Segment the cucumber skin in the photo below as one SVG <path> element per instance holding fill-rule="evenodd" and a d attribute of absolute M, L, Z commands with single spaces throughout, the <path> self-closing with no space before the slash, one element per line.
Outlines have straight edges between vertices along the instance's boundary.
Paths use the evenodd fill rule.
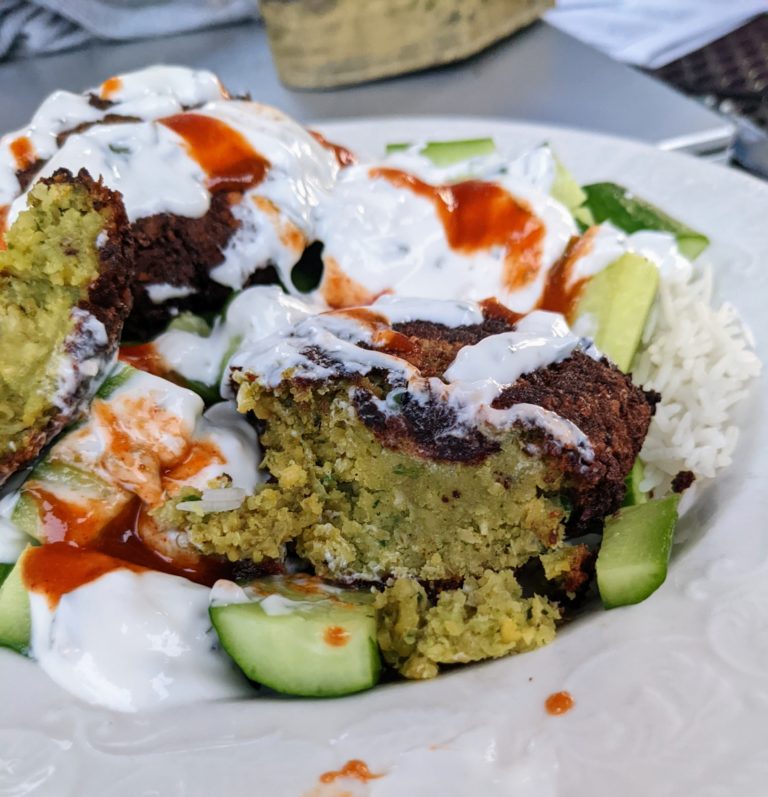
<path fill-rule="evenodd" d="M 378 646 L 375 640 L 375 621 L 372 613 L 347 609 L 342 616 L 338 610 L 302 613 L 298 611 L 287 615 L 270 616 L 263 611 L 257 602 L 213 607 L 209 610 L 212 623 L 218 635 L 222 647 L 249 679 L 286 695 L 305 697 L 337 697 L 362 691 L 373 687 L 379 680 L 381 664 Z M 350 680 L 344 683 L 347 672 L 338 679 L 338 669 L 328 670 L 330 677 L 323 677 L 320 673 L 334 663 L 327 660 L 317 667 L 317 650 L 310 633 L 334 624 L 343 625 L 364 636 L 364 640 L 351 640 L 348 645 L 366 646 L 366 652 L 351 649 L 356 655 L 364 658 L 367 671 L 360 670 L 351 674 Z M 329 658 L 341 658 L 340 650 L 330 648 L 327 652 Z M 294 664 L 298 664 L 297 673 L 291 673 Z M 262 657 L 263 651 L 267 651 L 267 660 Z M 256 648 L 247 650 L 254 643 Z"/>
<path fill-rule="evenodd" d="M 583 187 L 586 194 L 585 208 L 591 213 L 594 223 L 610 222 L 620 229 L 628 233 L 644 230 L 653 230 L 671 233 L 677 238 L 679 248 L 682 254 L 692 260 L 708 247 L 709 239 L 704 235 L 694 230 L 645 200 L 635 197 L 625 188 L 619 185 L 605 182 L 587 185 Z"/>
<path fill-rule="evenodd" d="M 31 636 L 31 617 L 28 593 L 22 582 L 21 575 L 22 560 L 31 548 L 29 545 L 22 553 L 17 562 L 0 587 L 0 647 L 5 647 L 23 655 L 28 655 Z"/>
<path fill-rule="evenodd" d="M 586 314 L 593 315 L 597 322 L 597 331 L 594 338 L 595 345 L 625 373 L 629 372 L 642 335 L 643 329 L 657 292 L 659 280 L 659 272 L 655 265 L 642 256 L 631 253 L 627 253 L 593 276 L 586 285 L 576 312 L 577 317 Z M 628 319 L 634 324 L 627 323 Z"/>
<path fill-rule="evenodd" d="M 630 472 L 626 478 L 625 482 L 627 489 L 622 506 L 631 506 L 648 502 L 649 499 L 648 494 L 640 490 L 639 486 L 644 476 L 644 466 L 640 458 L 636 459 Z"/>
<path fill-rule="evenodd" d="M 551 196 L 565 206 L 574 215 L 584 204 L 587 199 L 586 193 L 568 170 L 556 156 L 553 156 L 555 164 L 555 178 L 550 191 Z"/>
<path fill-rule="evenodd" d="M 657 499 L 625 508 L 606 520 L 602 544 L 596 561 L 597 585 L 604 608 L 609 609 L 641 602 L 659 588 L 666 578 L 676 523 L 679 495 L 674 494 L 661 499 Z"/>
<path fill-rule="evenodd" d="M 427 142 L 418 153 L 430 159 L 436 166 L 448 166 L 471 158 L 493 153 L 495 149 L 495 144 L 492 138 L 481 138 L 477 139 L 457 140 Z M 388 154 L 409 149 L 413 144 L 403 142 L 399 143 L 390 143 L 385 147 Z"/>

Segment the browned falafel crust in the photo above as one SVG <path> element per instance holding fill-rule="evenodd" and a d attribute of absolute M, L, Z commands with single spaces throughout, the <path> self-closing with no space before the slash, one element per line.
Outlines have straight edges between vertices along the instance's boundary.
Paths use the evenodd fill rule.
<path fill-rule="evenodd" d="M 89 207 L 101 216 L 102 225 L 97 246 L 98 275 L 80 290 L 81 298 L 71 308 L 83 311 L 63 340 L 61 348 L 76 364 L 95 359 L 103 365 L 96 374 L 79 371 L 71 391 L 63 398 L 64 408 L 50 403 L 44 415 L 28 428 L 14 451 L 5 451 L 0 458 L 0 485 L 16 471 L 34 459 L 41 451 L 63 428 L 80 418 L 98 381 L 118 346 L 124 322 L 132 306 L 131 284 L 133 271 L 133 250 L 130 227 L 120 195 L 96 181 L 83 169 L 75 176 L 61 168 L 51 176 L 40 181 L 44 186 L 71 186 L 75 192 L 87 192 Z M 96 337 L 84 314 L 94 317 L 104 325 L 106 341 Z M 65 238 L 60 243 L 62 253 L 69 257 L 79 254 Z M 43 241 L 48 245 L 56 236 L 51 234 Z M 13 259 L 13 253 L 9 251 L 5 257 Z M 30 385 L 29 389 L 38 389 L 38 385 Z"/>
<path fill-rule="evenodd" d="M 578 350 L 567 359 L 525 375 L 504 390 L 492 405 L 494 409 L 505 409 L 522 402 L 546 409 L 573 423 L 587 436 L 594 455 L 589 461 L 576 449 L 565 447 L 531 425 L 522 430 L 532 450 L 539 450 L 558 461 L 558 467 L 571 476 L 572 526 L 601 518 L 619 509 L 626 490 L 625 479 L 640 450 L 660 395 L 641 388 L 605 358 L 597 360 Z M 352 395 L 358 415 L 384 446 L 436 461 L 477 463 L 500 449 L 498 441 L 477 428 L 458 431 L 455 411 L 437 398 L 415 400 L 406 390 L 400 398 L 400 413 L 382 413 L 365 381 L 351 377 L 350 382 L 357 383 Z M 376 349 L 406 360 L 420 370 L 423 377 L 442 377 L 462 346 L 473 345 L 485 337 L 513 330 L 515 315 L 500 313 L 497 301 L 483 307 L 484 320 L 480 324 L 451 328 L 425 320 L 392 325 L 390 335 L 377 335 L 382 342 Z"/>
<path fill-rule="evenodd" d="M 134 310 L 126 325 L 126 338 L 144 341 L 161 331 L 172 316 L 182 311 L 208 313 L 221 309 L 232 289 L 211 280 L 209 272 L 224 261 L 224 250 L 240 223 L 233 214 L 231 208 L 241 197 L 238 193 L 221 192 L 212 195 L 209 210 L 199 219 L 164 213 L 138 219 L 133 225 L 133 236 L 135 244 L 135 280 L 133 286 Z M 191 289 L 194 293 L 156 305 L 150 298 L 146 288 L 155 284 L 167 284 Z"/>

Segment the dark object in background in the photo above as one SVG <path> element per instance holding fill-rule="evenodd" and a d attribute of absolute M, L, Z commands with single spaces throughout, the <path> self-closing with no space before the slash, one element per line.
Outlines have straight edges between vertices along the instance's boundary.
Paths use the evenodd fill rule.
<path fill-rule="evenodd" d="M 722 112 L 749 119 L 768 132 L 768 14 L 763 14 L 725 36 L 653 72 L 655 76 L 675 86 L 686 94 L 698 96 L 717 104 Z"/>
<path fill-rule="evenodd" d="M 467 58 L 533 22 L 554 4 L 554 0 L 261 0 L 260 9 L 266 25 L 273 57 L 281 80 L 289 86 L 314 89 L 353 84 L 414 71 Z"/>

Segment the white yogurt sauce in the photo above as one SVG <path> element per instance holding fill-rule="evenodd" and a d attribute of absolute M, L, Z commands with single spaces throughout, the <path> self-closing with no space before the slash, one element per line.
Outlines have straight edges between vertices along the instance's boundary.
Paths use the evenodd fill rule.
<path fill-rule="evenodd" d="M 145 119 L 154 119 L 180 112 L 185 108 L 192 108 L 227 96 L 216 75 L 208 70 L 195 70 L 185 67 L 162 65 L 154 65 L 144 69 L 120 75 L 118 87 L 109 91 L 107 99 L 114 103 L 106 112 Z M 104 93 L 105 83 L 97 89 L 91 89 L 93 93 Z"/>
<path fill-rule="evenodd" d="M 671 233 L 656 231 L 639 231 L 629 235 L 607 222 L 592 229 L 590 233 L 590 245 L 585 252 L 574 260 L 570 278 L 572 282 L 591 277 L 601 271 L 627 253 L 633 253 L 646 258 L 658 268 L 661 276 L 666 279 L 688 279 L 692 268 L 692 263 L 680 253 L 676 239 Z"/>
<path fill-rule="evenodd" d="M 207 211 L 210 203 L 210 195 L 206 187 L 206 175 L 196 161 L 189 156 L 179 136 L 165 126 L 152 122 L 113 124 L 93 127 L 80 134 L 70 136 L 60 150 L 44 165 L 39 174 L 43 178 L 63 167 L 76 174 L 83 167 L 95 178 L 101 177 L 109 188 L 121 192 L 129 221 L 160 213 L 173 213 L 183 216 L 200 217 Z M 12 203 L 8 216 L 8 224 L 12 223 L 20 211 L 26 207 L 26 193 Z"/>
<path fill-rule="evenodd" d="M 478 401 L 489 404 L 495 399 L 503 386 L 513 384 L 523 375 L 560 361 L 570 356 L 582 341 L 571 332 L 565 320 L 560 314 L 535 310 L 520 320 L 513 331 L 489 336 L 481 340 L 476 344 L 463 347 L 445 373 L 445 380 L 450 384 L 458 384 L 463 395 L 475 394 Z"/>
<path fill-rule="evenodd" d="M 236 408 L 232 402 L 221 402 L 214 405 L 207 410 L 197 424 L 194 435 L 194 440 L 209 440 L 223 456 L 225 463 L 214 463 L 198 472 L 188 483 L 202 490 L 213 479 L 225 473 L 232 479 L 232 487 L 242 490 L 247 494 L 252 494 L 257 484 L 267 478 L 258 467 L 261 459 L 261 452 L 256 431 Z"/>
<path fill-rule="evenodd" d="M 157 304 L 162 303 L 170 299 L 179 298 L 185 298 L 195 294 L 196 290 L 190 286 L 180 286 L 167 283 L 157 283 L 146 286 L 146 291 L 151 301 Z"/>
<path fill-rule="evenodd" d="M 200 219 L 210 208 L 211 197 L 206 176 L 182 137 L 161 123 L 163 118 L 177 114 L 193 113 L 214 118 L 241 135 L 270 165 L 262 182 L 245 192 L 240 203 L 232 210 L 241 225 L 225 249 L 223 262 L 211 271 L 211 279 L 234 289 L 241 289 L 253 272 L 270 264 L 276 267 L 286 285 L 291 285 L 290 272 L 314 233 L 313 212 L 334 184 L 339 167 L 333 152 L 319 143 L 307 130 L 278 110 L 258 103 L 228 98 L 213 74 L 179 67 L 155 67 L 118 77 L 118 88 L 107 95 L 116 105 L 102 111 L 89 104 L 87 95 L 58 93 L 44 103 L 29 129 L 0 139 L 0 204 L 10 204 L 7 221 L 10 225 L 26 206 L 26 193 L 21 194 L 15 174 L 18 167 L 10 147 L 14 139 L 26 134 L 37 157 L 47 161 L 36 176 L 47 177 L 61 167 L 76 173 L 82 168 L 114 190 L 121 192 L 130 221 L 164 213 Z M 136 117 L 142 121 L 94 125 L 79 133 L 69 135 L 60 147 L 55 138 L 60 132 L 73 129 L 82 122 L 98 122 L 108 113 Z M 153 285 L 148 294 L 157 304 L 180 295 Z"/>
<path fill-rule="evenodd" d="M 383 177 L 372 177 L 369 170 L 377 164 L 359 164 L 342 170 L 331 196 L 316 211 L 316 235 L 325 245 L 323 256 L 326 263 L 332 262 L 374 296 L 388 290 L 398 295 L 417 297 L 483 299 L 494 295 L 516 312 L 525 312 L 533 308 L 541 293 L 547 271 L 561 255 L 577 229 L 570 213 L 529 178 L 524 168 L 502 170 L 500 157 L 494 155 L 446 168 L 437 168 L 427 158 L 409 152 L 392 156 L 378 165 L 403 170 L 434 186 L 469 176 L 491 180 L 528 205 L 544 226 L 540 269 L 537 279 L 514 291 L 509 291 L 504 282 L 505 250 L 500 246 L 466 254 L 451 248 L 433 201 L 406 188 L 396 186 Z M 539 176 L 538 183 L 543 187 L 548 180 Z"/>
<path fill-rule="evenodd" d="M 116 104 L 105 109 L 100 109 L 90 104 L 88 94 L 76 94 L 64 91 L 56 91 L 43 101 L 33 117 L 28 127 L 5 135 L 0 140 L 0 204 L 10 204 L 20 191 L 15 175 L 18 165 L 10 148 L 12 141 L 25 136 L 31 143 L 35 156 L 43 160 L 51 158 L 59 149 L 57 135 L 71 130 L 84 123 L 98 122 L 108 114 L 138 117 L 143 120 L 150 120 L 177 113 L 184 107 L 197 106 L 225 95 L 215 75 L 208 71 L 168 66 L 153 66 L 148 68 L 120 76 L 120 87 L 108 97 Z M 98 89 L 91 89 L 93 93 L 98 94 Z"/>
<path fill-rule="evenodd" d="M 317 601 L 304 601 L 292 599 L 278 593 L 266 595 L 259 593 L 248 587 L 242 587 L 235 583 L 227 580 L 221 579 L 215 583 L 210 593 L 210 606 L 215 607 L 236 604 L 258 603 L 267 616 L 285 616 L 303 610 L 312 610 L 317 608 Z"/>
<path fill-rule="evenodd" d="M 514 331 L 488 336 L 475 345 L 463 347 L 445 373 L 445 381 L 437 378 L 424 379 L 413 365 L 403 359 L 359 344 L 375 345 L 377 327 L 343 311 L 316 315 L 239 351 L 229 366 L 253 376 L 266 386 L 275 388 L 289 372 L 291 377 L 322 380 L 342 374 L 366 374 L 377 368 L 386 370 L 390 382 L 400 391 L 404 381 L 413 397 L 442 399 L 456 411 L 458 429 L 488 425 L 504 430 L 515 422 L 540 427 L 561 444 L 578 448 L 587 461 L 593 456 L 587 437 L 572 423 L 535 405 L 519 404 L 505 410 L 493 409 L 491 405 L 504 389 L 522 375 L 563 360 L 579 348 L 594 357 L 600 356 L 590 342 L 576 337 L 560 314 L 536 311 L 519 321 Z M 436 300 L 424 301 L 426 315 L 448 326 L 457 326 L 465 318 L 482 320 L 481 308 L 449 300 L 441 310 Z M 377 303 L 370 309 L 391 324 L 400 319 L 412 320 L 418 316 L 418 301 L 413 299 L 388 298 Z M 370 399 L 384 413 L 397 413 L 399 407 L 385 400 Z M 324 364 L 317 363 L 304 352 L 310 349 L 324 354 Z"/>
<path fill-rule="evenodd" d="M 420 320 L 439 324 L 452 328 L 483 323 L 483 315 L 479 306 L 473 302 L 413 298 L 384 295 L 371 305 L 372 310 L 383 313 L 391 324 L 405 323 Z"/>
<path fill-rule="evenodd" d="M 77 416 L 81 406 L 86 404 L 98 387 L 97 375 L 106 373 L 114 356 L 114 351 L 108 350 L 108 336 L 104 324 L 90 312 L 76 306 L 70 313 L 70 319 L 73 329 L 68 338 L 67 343 L 58 356 L 57 383 L 50 402 L 66 415 Z M 91 382 L 89 388 L 81 397 L 79 402 L 73 404 L 73 397 L 80 391 L 87 380 Z"/>
<path fill-rule="evenodd" d="M 299 299 L 285 294 L 278 286 L 254 286 L 243 291 L 234 298 L 227 308 L 223 318 L 217 320 L 209 336 L 205 337 L 183 330 L 171 329 L 156 338 L 153 345 L 172 371 L 189 380 L 200 382 L 206 385 L 216 385 L 223 373 L 225 378 L 221 388 L 225 394 L 228 381 L 225 366 L 225 358 L 235 346 L 247 347 L 252 343 L 288 328 L 317 311 L 315 308 Z"/>
<path fill-rule="evenodd" d="M 31 654 L 49 677 L 62 687 L 83 700 L 115 710 L 132 712 L 164 706 L 208 700 L 246 697 L 251 690 L 224 653 L 220 651 L 208 617 L 209 589 L 179 577 L 156 572 L 137 572 L 118 568 L 62 596 L 56 608 L 52 610 L 45 595 L 30 592 L 31 626 Z"/>
<path fill-rule="evenodd" d="M 405 377 L 416 376 L 416 369 L 404 360 L 379 351 L 361 348 L 358 343 L 371 343 L 372 335 L 371 329 L 354 318 L 341 313 L 327 313 L 307 318 L 284 332 L 280 332 L 240 349 L 230 361 L 229 368 L 256 375 L 261 383 L 273 388 L 280 384 L 286 372 L 290 371 L 293 378 L 304 378 L 314 380 L 323 380 L 339 373 L 352 374 L 366 374 L 378 367 Z M 318 364 L 307 357 L 304 353 L 307 348 L 316 349 L 329 356 L 332 361 L 329 365 Z"/>
<path fill-rule="evenodd" d="M 226 579 L 221 579 L 215 582 L 210 592 L 210 606 L 215 607 L 237 604 L 258 603 L 265 614 L 272 616 L 288 615 L 296 612 L 317 610 L 319 602 L 330 597 L 342 594 L 343 590 L 324 582 L 315 597 L 303 600 L 280 593 L 281 583 L 281 576 L 273 578 L 262 579 L 257 588 L 248 585 L 242 586 Z M 288 579 L 284 583 L 284 588 L 290 591 L 292 582 Z M 274 585 L 275 592 L 267 592 L 270 582 Z"/>
<path fill-rule="evenodd" d="M 97 475 L 105 481 L 140 495 L 147 484 L 152 484 L 159 474 L 150 472 L 150 462 L 138 454 L 142 451 L 154 452 L 158 459 L 151 462 L 155 468 L 178 461 L 193 443 L 211 443 L 220 456 L 186 479 L 182 484 L 201 489 L 206 488 L 211 480 L 226 474 L 232 479 L 232 486 L 251 493 L 262 477 L 258 467 L 261 457 L 256 433 L 246 420 L 231 404 L 224 402 L 213 406 L 203 414 L 203 400 L 192 391 L 142 371 L 133 371 L 128 380 L 103 401 L 118 420 L 135 447 L 135 456 L 126 461 L 132 463 L 131 467 L 116 468 L 115 463 L 125 456 L 122 452 L 112 452 L 113 430 L 100 421 L 98 413 L 92 413 L 84 424 L 61 439 L 51 451 L 51 458 L 71 463 Z"/>

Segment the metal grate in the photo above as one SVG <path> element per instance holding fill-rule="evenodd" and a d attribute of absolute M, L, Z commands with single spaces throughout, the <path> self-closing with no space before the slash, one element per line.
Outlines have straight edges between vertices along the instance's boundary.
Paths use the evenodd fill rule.
<path fill-rule="evenodd" d="M 719 107 L 723 112 L 749 118 L 763 129 L 768 131 L 768 14 L 762 14 L 733 32 L 651 73 L 686 93 L 703 98 Z"/>

